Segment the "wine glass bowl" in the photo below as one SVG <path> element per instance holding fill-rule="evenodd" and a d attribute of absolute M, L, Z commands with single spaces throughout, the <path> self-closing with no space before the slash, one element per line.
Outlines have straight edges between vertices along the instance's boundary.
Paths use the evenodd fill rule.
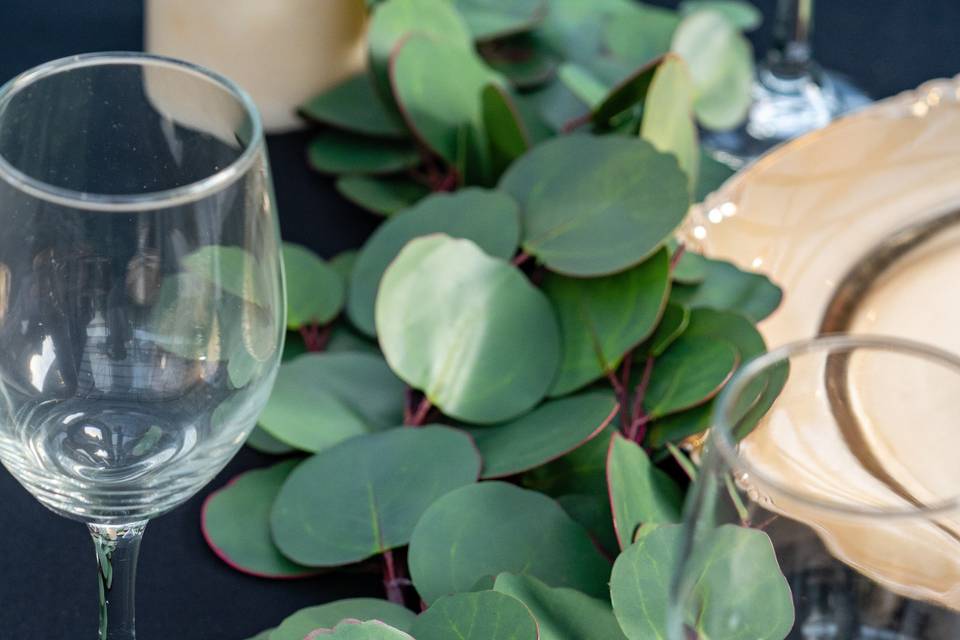
<path fill-rule="evenodd" d="M 227 80 L 185 63 L 134 54 L 104 54 L 77 57 L 50 63 L 14 79 L 0 91 L 0 385 L 0 461 L 44 504 L 60 514 L 90 523 L 113 524 L 147 520 L 179 504 L 206 484 L 228 461 L 243 442 L 268 394 L 279 358 L 284 326 L 279 238 L 259 120 L 248 98 Z"/>
<path fill-rule="evenodd" d="M 87 523 L 96 546 L 100 583 L 100 640 L 134 639 L 133 597 L 137 549 L 147 521 L 185 501 L 214 477 L 243 444 L 268 396 L 279 364 L 286 323 L 279 233 L 262 130 L 255 107 L 245 93 L 222 76 L 184 62 L 136 53 L 86 54 L 49 63 L 24 73 L 0 88 L 0 461 L 29 492 L 55 513 Z"/>
<path fill-rule="evenodd" d="M 744 366 L 718 399 L 713 430 L 703 455 L 701 473 L 687 507 L 680 564 L 676 567 L 671 617 L 675 639 L 709 619 L 717 639 L 749 623 L 756 638 L 875 638 L 935 640 L 958 637 L 960 625 L 960 469 L 953 460 L 960 433 L 960 358 L 934 347 L 897 338 L 836 335 L 786 345 Z M 707 604 L 698 580 L 703 569 L 696 557 L 719 529 L 740 531 L 742 545 L 729 553 L 745 555 L 749 541 L 753 560 L 767 553 L 755 538 L 766 536 L 771 561 L 762 577 L 747 570 L 741 582 L 735 572 L 728 577 L 732 592 L 755 588 L 759 578 L 776 585 L 776 570 L 789 588 L 779 602 L 766 601 L 770 615 L 718 598 Z"/>

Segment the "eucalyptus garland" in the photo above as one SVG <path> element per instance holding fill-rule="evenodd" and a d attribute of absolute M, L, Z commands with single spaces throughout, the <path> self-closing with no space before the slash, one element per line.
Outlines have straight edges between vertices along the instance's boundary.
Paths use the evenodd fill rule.
<path fill-rule="evenodd" d="M 368 70 L 303 104 L 303 115 L 322 124 L 306 155 L 315 170 L 336 176 L 337 189 L 357 205 L 387 218 L 361 248 L 327 261 L 294 244 L 283 248 L 289 296 L 287 349 L 272 396 L 248 445 L 283 458 L 271 467 L 246 473 L 210 497 L 204 508 L 204 534 L 218 555 L 240 571 L 269 578 L 289 578 L 358 563 L 382 571 L 385 599 L 350 599 L 301 610 L 256 638 L 289 640 L 320 637 L 435 640 L 640 639 L 664 637 L 670 578 L 678 561 L 681 503 L 696 470 L 689 444 L 709 427 L 712 401 L 737 368 L 766 349 L 754 324 L 776 309 L 782 292 L 765 278 L 695 254 L 673 239 L 689 208 L 730 174 L 700 151 L 697 130 L 735 127 L 748 109 L 753 54 L 741 31 L 757 26 L 759 14 L 748 4 L 718 0 L 686 3 L 676 12 L 622 0 L 387 0 L 371 4 Z M 722 527 L 706 542 L 727 564 L 704 563 L 699 581 L 705 624 L 729 609 L 761 638 L 782 638 L 792 621 L 792 607 L 765 533 L 744 527 Z M 729 563 L 756 581 L 751 603 L 725 587 Z M 704 638 L 724 639 L 730 630 L 698 629 Z"/>

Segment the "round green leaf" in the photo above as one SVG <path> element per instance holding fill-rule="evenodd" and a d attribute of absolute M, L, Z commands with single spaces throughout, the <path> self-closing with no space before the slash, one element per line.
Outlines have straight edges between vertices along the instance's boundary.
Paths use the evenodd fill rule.
<path fill-rule="evenodd" d="M 329 353 L 342 352 L 361 352 L 373 354 L 382 357 L 378 347 L 375 343 L 344 325 L 338 324 L 333 327 L 326 345 L 325 351 Z"/>
<path fill-rule="evenodd" d="M 671 345 L 655 363 L 643 403 L 644 409 L 650 417 L 657 418 L 702 404 L 716 395 L 735 370 L 740 357 L 734 345 L 728 341 L 692 336 L 684 334 Z"/>
<path fill-rule="evenodd" d="M 589 532 L 597 545 L 610 557 L 615 557 L 619 552 L 619 545 L 612 524 L 612 514 L 608 498 L 594 495 L 573 493 L 555 497 L 566 513 Z"/>
<path fill-rule="evenodd" d="M 684 605 L 684 622 L 700 637 L 733 640 L 780 640 L 790 633 L 794 620 L 793 602 L 789 586 L 781 571 L 769 537 L 762 531 L 730 525 L 723 525 L 710 531 L 694 545 L 693 552 L 680 569 L 683 529 L 680 525 L 655 525 L 619 556 L 614 566 L 611 581 L 611 592 L 614 614 L 628 638 L 658 638 L 673 637 L 667 622 L 672 582 L 678 571 L 683 571 L 683 584 L 690 586 L 689 598 Z"/>
<path fill-rule="evenodd" d="M 359 134 L 396 138 L 405 137 L 407 132 L 401 120 L 392 112 L 384 107 L 383 101 L 377 94 L 370 76 L 366 74 L 357 74 L 306 102 L 300 109 L 303 114 L 311 119 Z"/>
<path fill-rule="evenodd" d="M 657 67 L 645 99 L 640 132 L 641 137 L 649 142 L 660 151 L 674 155 L 677 159 L 680 167 L 687 175 L 691 191 L 698 182 L 700 151 L 697 129 L 692 114 L 694 89 L 690 75 L 684 60 L 674 54 L 668 54 Z"/>
<path fill-rule="evenodd" d="M 600 102 L 592 111 L 591 118 L 596 125 L 603 127 L 609 126 L 616 117 L 642 103 L 647 95 L 652 79 L 660 64 L 662 59 L 658 57 L 636 70 L 609 91 Z"/>
<path fill-rule="evenodd" d="M 394 375 L 381 357 L 368 353 L 343 352 L 305 354 L 281 365 L 272 393 L 259 419 L 259 424 L 270 434 L 281 441 L 304 451 L 317 452 L 356 435 L 401 424 L 405 387 Z"/>
<path fill-rule="evenodd" d="M 469 437 L 453 429 L 436 426 L 417 429 L 396 429 L 351 439 L 309 458 L 292 473 L 275 500 L 271 520 L 274 541 L 286 556 L 309 566 L 332 566 L 352 563 L 407 543 L 417 521 L 430 504 L 451 490 L 476 481 L 480 471 L 480 458 Z"/>
<path fill-rule="evenodd" d="M 540 39 L 528 34 L 524 34 L 508 39 L 487 43 L 479 49 L 487 64 L 495 71 L 506 77 L 515 88 L 522 89 L 534 89 L 544 84 L 554 77 L 557 67 L 557 58 L 542 44 Z"/>
<path fill-rule="evenodd" d="M 353 325 L 371 337 L 376 333 L 374 308 L 378 289 L 385 270 L 405 245 L 414 238 L 433 233 L 446 233 L 452 237 L 471 239 L 488 255 L 508 259 L 516 252 L 520 234 L 518 205 L 504 193 L 473 188 L 467 188 L 451 194 L 439 193 L 427 197 L 401 215 L 388 220 L 376 230 L 361 250 L 350 278 L 347 313 Z"/>
<path fill-rule="evenodd" d="M 249 640 L 270 640 L 274 631 L 274 629 L 267 629 L 248 639 Z"/>
<path fill-rule="evenodd" d="M 707 308 L 739 312 L 757 323 L 771 314 L 780 304 L 782 297 L 782 290 L 761 274 L 742 271 L 728 262 L 716 260 L 704 259 L 706 274 L 704 280 L 697 286 L 676 286 L 671 294 L 671 301 L 695 308 Z"/>
<path fill-rule="evenodd" d="M 245 444 L 253 449 L 262 453 L 273 455 L 281 455 L 293 452 L 296 449 L 278 440 L 258 426 L 253 429 L 247 439 Z"/>
<path fill-rule="evenodd" d="M 669 51 L 672 37 L 677 27 L 680 23 L 680 19 L 675 11 L 647 4 L 631 3 L 633 6 L 630 11 L 623 12 L 605 25 L 604 42 L 614 57 L 625 62 L 628 66 L 633 67 L 646 64 L 655 58 Z"/>
<path fill-rule="evenodd" d="M 477 429 L 471 432 L 483 460 L 483 479 L 510 476 L 533 468 L 555 459 L 572 450 L 601 433 L 617 413 L 618 405 L 612 394 L 604 392 L 590 392 L 545 403 L 526 415 L 505 424 Z"/>
<path fill-rule="evenodd" d="M 530 144 L 521 119 L 507 91 L 497 84 L 487 84 L 482 91 L 482 114 L 484 127 L 488 135 L 489 154 L 493 175 L 498 177 L 514 160 L 525 153 Z"/>
<path fill-rule="evenodd" d="M 327 129 L 319 133 L 309 144 L 307 154 L 309 165 L 320 173 L 335 174 L 349 173 L 376 174 L 394 173 L 417 166 L 420 162 L 420 155 L 412 145 L 405 142 L 375 139 L 331 129 Z"/>
<path fill-rule="evenodd" d="M 342 640 L 414 640 L 411 636 L 380 621 L 374 620 L 364 622 L 352 619 L 348 619 L 338 624 L 333 629 L 317 629 L 306 635 L 304 640 L 314 640 L 320 638 L 328 638 Z"/>
<path fill-rule="evenodd" d="M 669 258 L 664 248 L 638 266 L 614 275 L 598 278 L 583 279 L 550 274 L 544 280 L 543 289 L 553 305 L 559 321 L 562 341 L 562 356 L 560 368 L 550 390 L 550 396 L 564 395 L 601 377 L 618 366 L 624 354 L 648 337 L 657 326 L 669 292 Z"/>
<path fill-rule="evenodd" d="M 273 502 L 283 483 L 299 461 L 288 460 L 268 468 L 246 472 L 235 478 L 223 488 L 211 494 L 204 502 L 201 515 L 203 534 L 209 546 L 226 563 L 239 571 L 260 577 L 275 578 L 285 578 L 305 576 L 313 573 L 310 568 L 294 563 L 281 554 L 272 541 L 269 516 Z"/>
<path fill-rule="evenodd" d="M 392 105 L 394 95 L 390 80 L 390 57 L 399 45 L 412 34 L 423 34 L 437 41 L 447 43 L 464 51 L 472 51 L 472 39 L 466 23 L 449 0 L 391 0 L 378 5 L 373 12 L 367 32 L 369 47 L 369 64 L 380 96 Z"/>
<path fill-rule="evenodd" d="M 725 183 L 727 179 L 734 175 L 735 171 L 725 164 L 720 162 L 707 153 L 701 147 L 701 155 L 699 163 L 700 167 L 699 177 L 693 198 L 694 202 L 703 202 L 710 194 L 719 189 L 721 185 Z"/>
<path fill-rule="evenodd" d="M 286 618 L 270 637 L 270 640 L 303 640 L 308 633 L 319 628 L 331 628 L 346 619 L 367 620 L 379 620 L 391 626 L 407 632 L 415 618 L 414 613 L 402 606 L 384 600 L 369 598 L 355 598 L 342 600 L 326 604 L 303 609 Z"/>
<path fill-rule="evenodd" d="M 494 423 L 512 418 L 530 410 L 545 394 L 559 363 L 559 338 L 555 317 L 547 299 L 519 271 L 502 260 L 487 256 L 474 242 L 437 234 L 415 239 L 404 247 L 382 278 L 375 309 L 377 333 L 386 358 L 393 370 L 411 386 L 423 390 L 430 401 L 451 417 L 474 423 Z"/>
<path fill-rule="evenodd" d="M 418 139 L 426 146 L 452 164 L 456 164 L 463 153 L 479 153 L 485 157 L 485 149 L 463 148 L 462 131 L 467 131 L 472 141 L 486 140 L 481 103 L 481 93 L 488 83 L 500 84 L 500 79 L 470 50 L 454 44 L 417 35 L 408 39 L 394 55 L 391 65 L 391 82 L 403 116 Z M 486 166 L 486 160 L 480 159 L 480 166 Z"/>
<path fill-rule="evenodd" d="M 706 260 L 703 256 L 688 250 L 685 250 L 676 263 L 671 274 L 673 281 L 680 284 L 698 284 L 706 278 L 708 269 Z M 675 253 L 672 253 L 670 257 L 675 258 Z M 676 251 L 675 247 L 672 251 Z"/>
<path fill-rule="evenodd" d="M 568 62 L 561 64 L 557 76 L 579 100 L 593 109 L 602 103 L 609 90 L 606 84 L 589 70 L 575 63 Z"/>
<path fill-rule="evenodd" d="M 654 333 L 647 341 L 647 350 L 650 356 L 659 357 L 684 331 L 688 325 L 691 313 L 687 307 L 670 303 L 666 308 Z"/>
<path fill-rule="evenodd" d="M 349 283 L 354 265 L 359 254 L 358 250 L 347 250 L 339 253 L 328 261 L 329 266 L 340 275 L 343 281 Z"/>
<path fill-rule="evenodd" d="M 640 446 L 616 433 L 611 442 L 607 462 L 607 478 L 616 534 L 622 550 L 632 543 L 635 532 L 640 525 L 679 522 L 684 493 L 668 475 L 654 466 Z"/>
<path fill-rule="evenodd" d="M 673 36 L 671 50 L 680 55 L 688 64 L 695 91 L 694 110 L 701 124 L 708 129 L 723 130 L 735 127 L 745 118 L 752 100 L 751 92 L 754 74 L 752 48 L 744 36 L 720 12 L 704 10 L 692 13 L 683 19 Z"/>
<path fill-rule="evenodd" d="M 546 264 L 552 270 L 573 276 L 597 276 L 619 272 L 644 260 L 666 240 L 685 216 L 689 200 L 686 178 L 673 157 L 659 152 L 643 140 L 618 136 L 599 137 L 583 135 L 570 135 L 553 139 L 536 147 L 514 163 L 501 180 L 500 186 L 520 203 L 524 230 L 523 248 Z"/>
<path fill-rule="evenodd" d="M 566 588 L 553 588 L 530 576 L 502 573 L 496 577 L 495 591 L 509 595 L 519 600 L 529 608 L 537 622 L 541 640 L 626 640 L 606 600 L 595 599 L 575 590 Z"/>
<path fill-rule="evenodd" d="M 286 281 L 287 295 L 287 325 L 289 329 L 295 329 L 312 323 L 325 324 L 334 318 L 343 306 L 345 295 L 344 281 L 332 267 L 306 247 L 288 242 L 283 244 L 282 250 Z"/>
<path fill-rule="evenodd" d="M 500 482 L 485 482 L 458 489 L 445 495 L 429 507 L 415 528 L 411 538 L 408 558 L 411 575 L 418 592 L 429 604 L 444 595 L 469 590 L 480 577 L 507 572 L 532 575 L 553 586 L 568 586 L 598 597 L 606 595 L 609 565 L 593 544 L 586 532 L 566 514 L 558 504 L 545 495 Z"/>
<path fill-rule="evenodd" d="M 187 276 L 216 287 L 245 301 L 263 306 L 265 289 L 260 280 L 261 276 L 255 257 L 243 248 L 234 246 L 207 245 L 185 256 L 181 262 Z"/>
<path fill-rule="evenodd" d="M 430 190 L 419 183 L 406 178 L 380 178 L 356 175 L 346 175 L 338 178 L 335 183 L 336 190 L 345 198 L 356 205 L 370 212 L 385 216 L 389 216 L 413 204 L 428 194 Z"/>
<path fill-rule="evenodd" d="M 451 595 L 440 598 L 414 621 L 411 632 L 417 640 L 520 640 L 535 640 L 539 638 L 537 624 L 528 608 L 516 598 L 493 591 L 478 591 Z"/>
<path fill-rule="evenodd" d="M 474 38 L 479 41 L 495 39 L 531 30 L 543 20 L 548 8 L 546 0 L 455 0 L 454 4 L 466 22 Z"/>
<path fill-rule="evenodd" d="M 722 14 L 734 27 L 744 31 L 750 31 L 757 28 L 762 22 L 762 13 L 753 4 L 740 0 L 686 0 L 680 4 L 680 10 L 683 15 L 688 15 L 697 11 L 708 10 Z"/>
<path fill-rule="evenodd" d="M 555 496 L 570 494 L 582 494 L 600 496 L 608 503 L 605 472 L 607 455 L 610 441 L 614 428 L 609 427 L 606 431 L 560 458 L 529 472 L 522 477 L 524 486 Z"/>

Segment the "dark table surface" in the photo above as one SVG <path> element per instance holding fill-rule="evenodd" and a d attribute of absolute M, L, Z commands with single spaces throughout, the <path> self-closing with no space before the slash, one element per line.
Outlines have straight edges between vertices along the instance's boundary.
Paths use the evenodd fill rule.
<path fill-rule="evenodd" d="M 266 457 L 245 449 L 198 497 L 151 524 L 142 547 L 138 588 L 138 635 L 145 640 L 240 640 L 272 625 L 299 608 L 349 596 L 380 595 L 376 576 L 338 573 L 300 581 L 268 581 L 239 574 L 222 564 L 207 548 L 197 527 L 203 497 L 239 472 L 268 463 Z M 0 640 L 74 640 L 94 637 L 96 602 L 93 554 L 85 527 L 50 514 L 0 468 Z M 849 75 L 878 98 L 911 88 L 928 79 L 960 72 L 960 4 L 954 0 L 820 0 L 814 51 L 823 65 Z M 45 60 L 88 51 L 142 49 L 142 6 L 133 0 L 0 0 L 0 82 Z M 333 190 L 330 181 L 311 173 L 302 159 L 307 133 L 297 133 L 270 138 L 269 144 L 284 238 L 309 245 L 326 256 L 360 245 L 378 221 L 344 202 Z M 757 0 L 767 19 L 766 26 L 752 36 L 759 53 L 767 46 L 774 0 Z M 657 4 L 672 5 L 671 0 L 660 0 Z"/>

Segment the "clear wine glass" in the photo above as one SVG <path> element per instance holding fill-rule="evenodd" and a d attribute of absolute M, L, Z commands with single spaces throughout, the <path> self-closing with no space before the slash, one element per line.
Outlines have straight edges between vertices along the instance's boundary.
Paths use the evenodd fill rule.
<path fill-rule="evenodd" d="M 242 445 L 269 393 L 278 366 L 284 331 L 284 299 L 278 228 L 261 124 L 250 98 L 229 80 L 191 64 L 140 53 L 87 54 L 52 62 L 26 72 L 0 88 L 0 460 L 28 491 L 55 513 L 87 523 L 96 547 L 100 584 L 100 640 L 134 639 L 134 577 L 139 541 L 148 520 L 180 504 L 212 479 Z"/>
<path fill-rule="evenodd" d="M 677 542 L 679 549 L 669 617 L 672 639 L 703 638 L 938 640 L 960 637 L 960 466 L 955 462 L 960 438 L 960 358 L 933 347 L 902 339 L 837 335 L 796 343 L 770 352 L 742 368 L 717 401 L 715 420 Z M 720 569 L 726 570 L 723 595 L 717 589 Z"/>
<path fill-rule="evenodd" d="M 866 93 L 840 75 L 824 70 L 813 60 L 811 44 L 815 0 L 778 0 L 773 43 L 765 59 L 759 64 L 753 88 L 753 101 L 746 122 L 735 130 L 709 133 L 704 137 L 704 144 L 718 159 L 735 168 L 740 168 L 775 146 L 810 131 L 824 126 L 837 117 L 872 102 Z"/>

